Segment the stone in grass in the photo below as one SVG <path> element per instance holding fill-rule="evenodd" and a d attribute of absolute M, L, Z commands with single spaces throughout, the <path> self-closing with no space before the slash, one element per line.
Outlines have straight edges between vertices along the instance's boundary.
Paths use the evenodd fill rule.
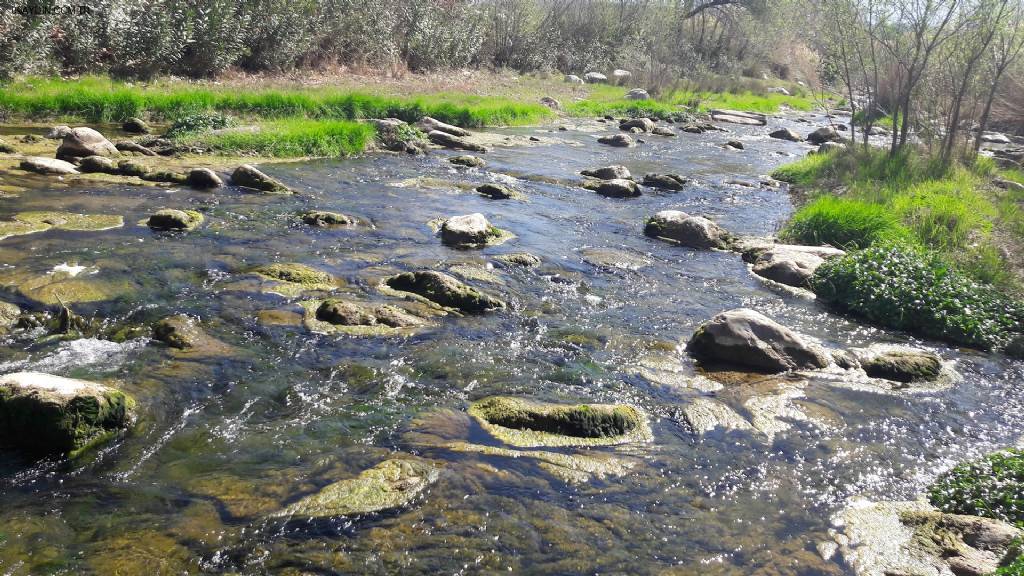
<path fill-rule="evenodd" d="M 681 211 L 673 210 L 664 210 L 647 220 L 644 230 L 645 235 L 673 242 L 683 246 L 701 249 L 728 249 L 735 241 L 733 236 L 709 219 L 699 216 L 692 216 Z"/>
<path fill-rule="evenodd" d="M 860 359 L 860 363 L 866 374 L 871 377 L 906 383 L 934 381 L 938 378 L 942 370 L 941 357 L 931 352 L 920 350 L 906 350 L 885 352 Z"/>
<path fill-rule="evenodd" d="M 13 154 L 17 152 L 16 148 L 12 145 L 0 138 L 0 153 L 7 154 Z"/>
<path fill-rule="evenodd" d="M 206 168 L 193 168 L 188 173 L 186 179 L 186 183 L 193 188 L 203 189 L 218 188 L 223 186 L 223 180 L 213 171 Z"/>
<path fill-rule="evenodd" d="M 453 164 L 466 167 L 472 167 L 481 168 L 486 165 L 486 161 L 476 156 L 468 155 L 461 155 L 459 156 L 451 157 L 448 161 Z"/>
<path fill-rule="evenodd" d="M 202 214 L 193 210 L 161 209 L 151 215 L 147 221 L 147 225 L 152 229 L 156 230 L 179 231 L 189 231 L 193 230 L 203 222 L 204 218 Z"/>
<path fill-rule="evenodd" d="M 74 457 L 91 447 L 110 439 L 120 430 L 132 425 L 135 401 L 123 392 L 99 383 L 34 372 L 19 372 L 0 376 L 0 428 L 6 441 L 31 454 L 64 454 Z"/>
<path fill-rule="evenodd" d="M 517 194 L 509 188 L 505 186 L 493 183 L 484 183 L 477 187 L 476 191 L 483 196 L 493 199 L 512 199 L 517 197 Z"/>
<path fill-rule="evenodd" d="M 319 227 L 338 226 L 343 226 L 356 224 L 356 219 L 344 214 L 329 211 L 311 210 L 302 214 L 301 218 L 303 222 L 311 226 Z"/>
<path fill-rule="evenodd" d="M 696 329 L 686 348 L 691 356 L 700 362 L 709 364 L 745 367 L 764 372 L 775 373 L 799 369 L 817 369 L 827 367 L 830 363 L 828 355 L 819 347 L 807 341 L 796 333 L 754 310 L 741 308 L 720 313 Z"/>
<path fill-rule="evenodd" d="M 427 270 L 422 271 L 402 273 L 386 280 L 386 285 L 393 290 L 415 294 L 441 306 L 472 313 L 484 312 L 506 307 L 505 303 L 501 300 L 473 288 L 451 276 L 437 271 Z"/>
<path fill-rule="evenodd" d="M 257 190 L 265 193 L 276 194 L 291 194 L 294 192 L 284 184 L 268 175 L 262 172 L 251 165 L 246 164 L 237 168 L 231 175 L 231 183 L 237 186 Z"/>
<path fill-rule="evenodd" d="M 639 409 L 629 405 L 540 403 L 517 398 L 497 396 L 484 399 L 473 403 L 468 410 L 468 414 L 474 417 L 484 429 L 506 444 L 522 447 L 543 446 L 566 446 L 611 445 L 624 443 L 649 441 L 652 437 L 646 415 Z"/>
<path fill-rule="evenodd" d="M 350 479 L 342 480 L 328 485 L 316 493 L 303 498 L 272 516 L 294 520 L 326 519 L 366 514 L 399 508 L 409 503 L 439 478 L 440 467 L 432 461 L 416 458 L 402 458 L 386 460 Z"/>
<path fill-rule="evenodd" d="M 488 220 L 480 213 L 468 214 L 470 215 L 455 216 L 444 221 L 440 228 L 441 241 L 446 245 L 463 248 L 468 247 L 480 247 L 498 243 L 508 234 L 490 224 Z"/>

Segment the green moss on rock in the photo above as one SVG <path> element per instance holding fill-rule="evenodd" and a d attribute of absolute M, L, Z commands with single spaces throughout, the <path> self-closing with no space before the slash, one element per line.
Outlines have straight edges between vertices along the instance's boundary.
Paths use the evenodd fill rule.
<path fill-rule="evenodd" d="M 932 381 L 938 378 L 942 369 L 941 359 L 936 354 L 920 351 L 911 351 L 899 352 L 895 351 L 882 353 L 872 357 L 859 360 L 861 365 L 867 375 L 874 378 L 880 378 L 906 383 L 928 381 Z"/>
<path fill-rule="evenodd" d="M 606 445 L 650 440 L 651 434 L 645 414 L 637 408 L 626 405 L 581 404 L 573 405 L 538 403 L 510 397 L 491 397 L 473 403 L 468 411 L 483 427 L 496 437 L 508 444 L 525 447 L 536 446 Z"/>
<path fill-rule="evenodd" d="M 0 221 L 0 240 L 8 237 L 35 233 L 45 231 L 51 228 L 74 231 L 98 231 L 116 228 L 123 226 L 123 218 L 118 215 L 91 215 L 52 211 L 29 211 L 15 214 L 10 221 Z"/>
<path fill-rule="evenodd" d="M 505 303 L 499 299 L 477 290 L 446 274 L 440 272 L 427 270 L 400 274 L 387 279 L 385 283 L 387 287 L 397 291 L 415 294 L 442 306 L 473 313 L 488 311 L 504 307 Z"/>
<path fill-rule="evenodd" d="M 119 390 L 97 383 L 32 372 L 20 372 L 0 377 L 0 426 L 3 436 L 19 448 L 31 453 L 51 454 L 58 453 L 74 456 L 86 449 L 108 439 L 118 431 L 132 423 L 135 404 L 133 399 Z"/>

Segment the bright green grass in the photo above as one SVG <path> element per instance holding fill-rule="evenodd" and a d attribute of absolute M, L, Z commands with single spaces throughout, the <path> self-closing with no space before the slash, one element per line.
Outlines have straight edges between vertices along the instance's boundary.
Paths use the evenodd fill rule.
<path fill-rule="evenodd" d="M 100 77 L 87 77 L 74 81 L 64 81 L 30 78 L 0 88 L 0 112 L 8 116 L 34 118 L 79 118 L 94 122 L 121 121 L 134 115 L 163 120 L 204 111 L 213 111 L 260 118 L 282 118 L 295 117 L 340 120 L 392 117 L 414 122 L 426 114 L 442 121 L 468 127 L 533 124 L 550 118 L 553 112 L 539 103 L 522 103 L 503 98 L 453 94 L 436 94 L 413 98 L 388 97 L 323 88 L 304 90 L 264 90 L 242 91 L 237 89 L 212 87 L 208 83 L 199 87 L 180 83 L 137 86 Z"/>
<path fill-rule="evenodd" d="M 335 120 L 284 119 L 262 123 L 256 131 L 230 130 L 216 134 L 202 133 L 183 138 L 187 142 L 201 145 L 226 154 L 254 154 L 277 157 L 330 157 L 354 154 L 363 151 L 375 133 L 372 125 L 353 121 Z"/>
<path fill-rule="evenodd" d="M 564 109 L 572 116 L 598 116 L 607 115 L 636 117 L 645 116 L 660 119 L 672 118 L 687 112 L 701 112 L 716 108 L 734 109 L 751 112 L 774 113 L 784 106 L 803 111 L 815 109 L 816 103 L 812 98 L 805 96 L 786 96 L 778 94 L 757 94 L 748 91 L 739 93 L 695 91 L 686 90 L 674 92 L 663 97 L 640 101 L 625 100 L 624 96 L 629 90 L 625 87 L 606 85 L 588 85 L 588 98 L 567 104 Z"/>
<path fill-rule="evenodd" d="M 812 245 L 828 244 L 845 249 L 865 248 L 873 244 L 911 241 L 912 233 L 893 212 L 884 206 L 859 200 L 822 196 L 811 202 L 793 216 L 780 235 L 783 240 L 797 244 Z"/>

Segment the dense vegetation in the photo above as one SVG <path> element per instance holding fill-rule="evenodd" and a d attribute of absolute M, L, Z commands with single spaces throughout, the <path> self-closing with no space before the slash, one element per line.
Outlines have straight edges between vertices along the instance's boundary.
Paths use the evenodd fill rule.
<path fill-rule="evenodd" d="M 932 504 L 946 512 L 975 515 L 1002 520 L 1024 528 L 1024 450 L 1012 449 L 988 455 L 980 459 L 960 464 L 937 479 L 929 489 L 929 498 Z"/>

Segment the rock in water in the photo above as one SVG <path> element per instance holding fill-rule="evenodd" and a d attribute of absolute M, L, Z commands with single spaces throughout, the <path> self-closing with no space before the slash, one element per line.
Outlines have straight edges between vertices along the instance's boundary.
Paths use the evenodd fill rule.
<path fill-rule="evenodd" d="M 641 410 L 629 405 L 586 404 L 572 405 L 535 402 L 517 398 L 496 396 L 477 401 L 470 406 L 468 414 L 476 418 L 485 429 L 497 438 L 508 444 L 519 447 L 609 445 L 650 440 L 651 435 L 646 416 Z"/>
<path fill-rule="evenodd" d="M 643 132 L 650 133 L 655 129 L 655 122 L 648 118 L 634 118 L 628 120 L 622 121 L 619 126 L 621 130 L 631 130 L 635 128 Z"/>
<path fill-rule="evenodd" d="M 651 133 L 655 135 L 658 135 L 666 137 L 673 137 L 677 136 L 675 132 L 667 127 L 658 126 L 653 129 Z"/>
<path fill-rule="evenodd" d="M 211 170 L 206 168 L 194 168 L 189 171 L 186 179 L 186 183 L 193 188 L 203 189 L 218 188 L 223 186 L 223 182 L 219 176 Z"/>
<path fill-rule="evenodd" d="M 603 136 L 598 138 L 598 143 L 616 147 L 628 147 L 633 145 L 633 140 L 627 134 L 614 134 L 616 135 Z"/>
<path fill-rule="evenodd" d="M 942 368 L 941 357 L 931 352 L 918 350 L 884 352 L 870 357 L 860 358 L 860 365 L 868 376 L 904 383 L 934 381 L 940 375 Z"/>
<path fill-rule="evenodd" d="M 612 179 L 610 180 L 589 180 L 582 183 L 583 187 L 596 192 L 601 195 L 613 198 L 625 198 L 636 197 L 641 195 L 638 185 L 634 181 L 625 179 Z"/>
<path fill-rule="evenodd" d="M 840 256 L 846 253 L 836 248 L 788 245 L 778 244 L 757 252 L 756 256 L 744 253 L 744 259 L 753 258 L 753 266 L 752 271 L 759 276 L 790 286 L 803 288 L 807 286 L 816 269 L 828 258 Z"/>
<path fill-rule="evenodd" d="M 725 147 L 732 148 L 738 150 L 744 150 L 745 146 L 742 141 L 736 140 L 731 140 L 725 143 Z"/>
<path fill-rule="evenodd" d="M 70 159 L 96 155 L 97 156 L 115 156 L 120 153 L 115 146 L 97 131 L 87 127 L 79 127 L 71 130 L 64 138 L 56 153 L 57 159 Z"/>
<path fill-rule="evenodd" d="M 423 320 L 397 307 L 388 305 L 376 305 L 349 301 L 335 298 L 326 300 L 319 305 L 315 312 L 316 319 L 328 323 L 345 326 L 368 326 L 383 325 L 393 328 L 410 327 L 424 325 Z"/>
<path fill-rule="evenodd" d="M 642 184 L 649 187 L 667 190 L 671 190 L 675 191 L 682 190 L 688 181 L 680 175 L 674 174 L 646 174 L 642 180 Z"/>
<path fill-rule="evenodd" d="M 34 172 L 41 174 L 64 175 L 78 174 L 79 172 L 75 165 L 62 160 L 40 157 L 27 157 L 20 161 L 19 167 L 24 170 Z"/>
<path fill-rule="evenodd" d="M 477 152 L 488 152 L 486 147 L 469 141 L 454 135 L 439 130 L 435 130 L 428 133 L 427 137 L 429 141 L 437 145 L 448 148 L 459 149 Z"/>
<path fill-rule="evenodd" d="M 484 312 L 504 307 L 506 303 L 494 297 L 479 291 L 444 273 L 427 270 L 400 274 L 390 278 L 386 282 L 387 286 L 394 290 L 416 294 L 439 305 L 468 312 Z"/>
<path fill-rule="evenodd" d="M 715 121 L 725 122 L 748 125 L 760 125 L 762 126 L 767 124 L 767 117 L 763 114 L 729 110 L 716 109 L 710 111 L 711 118 Z"/>
<path fill-rule="evenodd" d="M 809 134 L 806 138 L 807 142 L 814 144 L 821 144 L 827 142 L 833 142 L 840 139 L 838 132 L 831 126 L 826 126 L 818 129 Z"/>
<path fill-rule="evenodd" d="M 320 227 L 352 225 L 357 223 L 355 219 L 347 215 L 335 212 L 316 210 L 306 211 L 301 216 L 302 221 L 308 225 Z"/>
<path fill-rule="evenodd" d="M 116 174 L 118 170 L 117 164 L 108 157 L 100 156 L 88 156 L 80 160 L 78 168 L 81 172 L 88 173 L 99 173 Z"/>
<path fill-rule="evenodd" d="M 448 161 L 453 164 L 466 167 L 472 167 L 481 168 L 486 165 L 486 161 L 478 157 L 470 155 L 463 155 L 450 158 Z"/>
<path fill-rule="evenodd" d="M 231 183 L 235 185 L 274 194 L 292 194 L 293 192 L 285 185 L 279 181 L 267 175 L 250 165 L 246 164 L 237 168 L 232 174 L 231 179 Z"/>
<path fill-rule="evenodd" d="M 705 249 L 710 248 L 727 249 L 733 244 L 734 238 L 726 231 L 709 219 L 698 216 L 692 216 L 683 212 L 674 210 L 660 211 L 646 222 L 644 232 L 647 236 L 671 241 L 687 247 Z"/>
<path fill-rule="evenodd" d="M 132 422 L 135 403 L 129 396 L 113 388 L 98 383 L 33 372 L 20 372 L 0 376 L 0 429 L 5 440 L 28 452 L 36 454 L 67 454 L 73 456 L 112 437 L 118 430 L 128 427 Z"/>
<path fill-rule="evenodd" d="M 481 246 L 487 244 L 501 235 L 501 231 L 490 224 L 486 217 L 479 213 L 457 216 L 445 220 L 441 226 L 440 231 L 442 242 L 450 246 L 463 247 Z"/>
<path fill-rule="evenodd" d="M 472 135 L 469 131 L 457 126 L 442 122 L 428 116 L 425 116 L 415 125 L 428 134 L 434 131 L 439 131 L 454 136 L 464 137 Z"/>
<path fill-rule="evenodd" d="M 201 213 L 193 210 L 161 209 L 151 215 L 147 221 L 147 224 L 151 229 L 158 230 L 191 231 L 200 225 L 204 219 Z"/>
<path fill-rule="evenodd" d="M 146 122 L 136 117 L 131 117 L 122 124 L 122 128 L 125 132 L 137 134 L 146 134 L 150 133 L 150 127 Z"/>
<path fill-rule="evenodd" d="M 782 128 L 768 134 L 771 138 L 787 140 L 793 142 L 802 142 L 803 138 L 796 132 L 788 128 Z"/>
<path fill-rule="evenodd" d="M 510 189 L 508 187 L 492 183 L 486 183 L 477 187 L 476 191 L 483 196 L 493 199 L 511 199 L 516 197 L 516 194 Z"/>
<path fill-rule="evenodd" d="M 627 167 L 620 165 L 612 165 L 604 167 L 592 169 L 583 170 L 579 173 L 586 176 L 603 180 L 622 179 L 630 179 L 633 177 Z"/>
<path fill-rule="evenodd" d="M 428 460 L 408 458 L 395 458 L 384 461 L 352 478 L 330 484 L 315 494 L 305 497 L 273 516 L 294 519 L 309 519 L 332 518 L 364 514 L 394 509 L 407 504 L 437 480 L 440 471 L 436 464 Z"/>
<path fill-rule="evenodd" d="M 699 327 L 689 341 L 687 349 L 691 356 L 701 362 L 734 366 L 741 366 L 772 373 L 798 369 L 819 369 L 829 365 L 828 356 L 817 346 L 807 342 L 799 335 L 756 311 L 744 308 L 740 308 L 721 313 Z"/>

